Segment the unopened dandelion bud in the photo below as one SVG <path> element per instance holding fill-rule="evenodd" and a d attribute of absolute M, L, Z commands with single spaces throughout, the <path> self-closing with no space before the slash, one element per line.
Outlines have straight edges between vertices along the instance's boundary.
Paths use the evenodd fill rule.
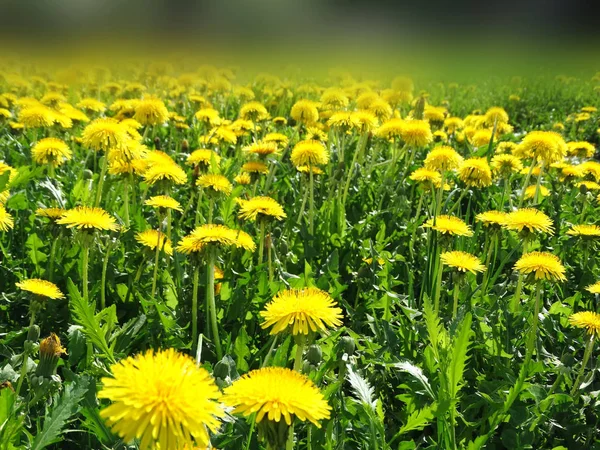
<path fill-rule="evenodd" d="M 340 340 L 339 348 L 345 353 L 349 355 L 353 355 L 355 351 L 355 342 L 353 338 L 349 336 L 343 336 Z"/>
<path fill-rule="evenodd" d="M 49 378 L 55 375 L 58 361 L 61 355 L 66 353 L 65 349 L 62 346 L 59 337 L 53 333 L 50 336 L 42 340 L 39 347 L 40 355 L 40 360 L 36 370 L 36 376 Z"/>
<path fill-rule="evenodd" d="M 312 364 L 316 366 L 317 365 L 322 361 L 322 351 L 320 346 L 315 344 L 312 344 L 308 349 L 306 356 L 308 361 Z"/>

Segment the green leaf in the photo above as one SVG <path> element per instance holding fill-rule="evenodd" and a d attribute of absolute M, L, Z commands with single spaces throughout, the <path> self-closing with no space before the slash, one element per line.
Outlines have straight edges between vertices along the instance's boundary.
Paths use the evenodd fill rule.
<path fill-rule="evenodd" d="M 434 403 L 426 407 L 415 411 L 409 415 L 405 424 L 401 428 L 397 434 L 404 434 L 410 431 L 417 430 L 422 430 L 426 426 L 433 420 L 435 411 L 437 405 Z"/>
<path fill-rule="evenodd" d="M 63 394 L 57 400 L 49 415 L 47 415 L 41 431 L 36 436 L 31 447 L 32 450 L 40 450 L 52 444 L 61 440 L 61 434 L 69 419 L 80 411 L 82 401 L 89 388 L 90 379 L 86 378 L 79 378 L 73 383 L 67 385 Z"/>
<path fill-rule="evenodd" d="M 422 384 L 426 391 L 433 400 L 437 399 L 433 391 L 428 379 L 423 372 L 422 369 L 416 366 L 408 361 L 404 361 L 399 363 L 393 364 L 393 367 L 410 374 Z"/>
<path fill-rule="evenodd" d="M 37 268 L 41 262 L 47 261 L 47 255 L 39 250 L 45 247 L 45 244 L 41 240 L 36 233 L 34 233 L 29 235 L 27 239 L 25 244 L 28 249 L 28 253 L 29 257 L 32 262 Z"/>
<path fill-rule="evenodd" d="M 449 395 L 451 399 L 456 399 L 459 390 L 463 380 L 464 372 L 468 358 L 468 353 L 470 345 L 470 340 L 473 333 L 471 329 L 472 317 L 468 312 L 459 326 L 458 332 L 453 341 L 453 345 L 452 352 L 447 374 L 448 375 Z"/>
<path fill-rule="evenodd" d="M 347 378 L 353 389 L 355 395 L 360 402 L 370 407 L 374 411 L 376 410 L 376 406 L 377 400 L 375 396 L 375 391 L 368 381 L 355 372 L 352 367 L 349 365 L 347 365 L 348 371 Z"/>
<path fill-rule="evenodd" d="M 243 327 L 238 335 L 235 340 L 234 347 L 234 353 L 236 357 L 236 365 L 239 370 L 243 372 L 247 372 L 249 370 L 249 366 L 246 360 L 251 354 L 248 344 L 250 340 L 246 331 L 245 327 Z"/>
<path fill-rule="evenodd" d="M 27 197 L 23 192 L 17 194 L 10 197 L 6 204 L 7 208 L 17 211 L 20 210 L 24 210 L 28 209 L 29 205 Z"/>
<path fill-rule="evenodd" d="M 101 351 L 111 362 L 116 362 L 112 350 L 109 346 L 106 339 L 106 330 L 102 328 L 98 318 L 95 315 L 95 302 L 88 303 L 83 299 L 78 290 L 70 278 L 67 279 L 67 289 L 71 300 L 70 303 L 71 310 L 74 316 L 74 321 L 83 327 L 81 330 L 97 349 Z"/>
<path fill-rule="evenodd" d="M 0 192 L 3 192 L 7 188 L 10 175 L 11 171 L 7 170 L 1 174 L 0 175 Z"/>

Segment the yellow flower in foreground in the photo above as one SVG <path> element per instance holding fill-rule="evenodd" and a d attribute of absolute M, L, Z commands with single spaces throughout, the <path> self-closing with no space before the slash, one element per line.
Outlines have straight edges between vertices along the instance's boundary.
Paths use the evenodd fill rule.
<path fill-rule="evenodd" d="M 585 238 L 596 238 L 600 237 L 600 226 L 594 225 L 589 225 L 583 224 L 585 225 L 572 225 L 570 230 L 567 231 L 567 235 L 578 236 Z"/>
<path fill-rule="evenodd" d="M 160 125 L 167 121 L 169 117 L 169 113 L 163 101 L 156 97 L 146 97 L 138 102 L 135 108 L 135 114 L 133 118 L 142 125 Z"/>
<path fill-rule="evenodd" d="M 236 199 L 240 207 L 239 217 L 248 220 L 254 221 L 258 218 L 264 218 L 268 217 L 280 220 L 287 217 L 281 205 L 275 200 L 269 197 L 261 196 L 257 197 L 254 197 L 248 200 Z"/>
<path fill-rule="evenodd" d="M 247 154 L 254 154 L 262 157 L 270 155 L 279 153 L 279 148 L 276 142 L 259 141 L 251 144 L 243 148 L 243 152 Z"/>
<path fill-rule="evenodd" d="M 441 183 L 442 176 L 439 172 L 435 170 L 431 170 L 423 167 L 424 168 L 419 168 L 412 172 L 409 177 L 411 180 L 418 181 L 422 183 L 426 182 L 431 183 L 437 186 Z"/>
<path fill-rule="evenodd" d="M 177 247 L 177 251 L 187 254 L 204 250 L 205 246 L 209 244 L 216 244 L 226 246 L 233 246 L 251 251 L 254 251 L 256 246 L 251 237 L 246 233 L 240 230 L 231 229 L 223 225 L 205 224 L 195 229 L 188 235 L 183 238 Z"/>
<path fill-rule="evenodd" d="M 234 179 L 235 182 L 241 185 L 247 185 L 251 183 L 251 177 L 248 173 L 245 172 L 238 174 Z"/>
<path fill-rule="evenodd" d="M 57 220 L 57 223 L 65 225 L 69 228 L 75 228 L 89 230 L 117 230 L 118 228 L 114 218 L 101 208 L 81 207 L 77 207 L 66 211 L 61 218 Z"/>
<path fill-rule="evenodd" d="M 458 171 L 458 176 L 460 180 L 470 187 L 477 187 L 482 188 L 491 185 L 492 181 L 492 175 L 491 170 L 485 158 L 469 158 L 462 163 Z"/>
<path fill-rule="evenodd" d="M 219 165 L 221 158 L 215 151 L 208 149 L 198 149 L 191 153 L 188 157 L 186 161 L 187 165 L 201 165 L 208 166 L 214 161 L 217 166 Z"/>
<path fill-rule="evenodd" d="M 171 240 L 167 238 L 165 234 L 157 230 L 151 230 L 146 230 L 142 232 L 137 233 L 135 239 L 141 244 L 151 249 L 152 250 L 156 249 L 157 245 L 164 250 L 167 255 L 172 255 L 173 251 Z"/>
<path fill-rule="evenodd" d="M 320 427 L 319 421 L 330 417 L 330 407 L 321 392 L 309 378 L 297 372 L 286 368 L 276 367 L 268 367 L 249 372 L 224 390 L 222 401 L 229 406 L 235 407 L 234 413 L 240 413 L 247 416 L 256 412 L 256 422 L 261 422 L 266 416 L 269 421 L 279 422 L 283 418 L 288 425 L 292 425 L 292 421 L 295 416 L 302 421 L 309 421 Z"/>
<path fill-rule="evenodd" d="M 258 173 L 265 174 L 269 172 L 268 166 L 265 164 L 261 162 L 256 161 L 252 161 L 246 163 L 242 165 L 241 169 L 243 172 L 254 173 Z"/>
<path fill-rule="evenodd" d="M 492 210 L 479 214 L 476 216 L 476 220 L 483 223 L 483 225 L 487 227 L 492 226 L 499 226 L 503 225 L 506 218 L 507 214 L 503 212 L 494 210 Z"/>
<path fill-rule="evenodd" d="M 291 110 L 290 115 L 296 122 L 310 125 L 318 121 L 319 115 L 316 105 L 316 103 L 310 100 L 301 99 L 296 102 L 293 106 Z"/>
<path fill-rule="evenodd" d="M 538 195 L 542 197 L 546 197 L 551 194 L 550 193 L 549 189 L 544 186 L 540 185 L 538 189 L 538 185 L 529 185 L 525 190 L 524 198 L 527 199 L 533 199 L 535 196 L 536 190 L 538 191 Z"/>
<path fill-rule="evenodd" d="M 207 174 L 200 176 L 197 180 L 196 185 L 202 187 L 206 189 L 210 189 L 214 193 L 222 193 L 227 196 L 231 194 L 233 187 L 231 183 L 225 176 L 216 174 Z"/>
<path fill-rule="evenodd" d="M 592 311 L 584 311 L 575 313 L 570 316 L 569 319 L 570 324 L 577 327 L 586 329 L 587 333 L 591 335 L 600 336 L 600 314 Z"/>
<path fill-rule="evenodd" d="M 552 235 L 554 231 L 553 230 L 552 220 L 547 215 L 540 211 L 532 208 L 523 208 L 507 214 L 505 220 L 504 225 L 506 229 L 521 232 L 524 230 L 531 232 L 543 232 Z"/>
<path fill-rule="evenodd" d="M 182 449 L 186 446 L 191 449 L 196 445 L 206 447 L 209 443 L 208 429 L 215 432 L 224 413 L 217 401 L 220 396 L 219 391 L 213 380 L 205 369 L 197 367 L 193 359 L 171 349 L 155 353 L 151 351 L 128 358 L 110 367 L 114 376 L 102 378 L 103 387 L 98 394 L 99 398 L 111 399 L 112 404 L 104 409 L 100 413 L 115 434 L 119 435 L 127 443 L 136 438 L 140 440 L 140 450 L 156 449 L 159 444 L 161 449 Z"/>
<path fill-rule="evenodd" d="M 507 175 L 513 172 L 517 172 L 517 173 L 523 169 L 523 165 L 520 159 L 510 154 L 499 154 L 494 156 L 491 160 L 491 166 L 494 171 Z"/>
<path fill-rule="evenodd" d="M 158 208 L 173 209 L 182 212 L 183 210 L 179 202 L 171 197 L 166 195 L 160 195 L 158 196 L 154 196 L 148 199 L 144 203 L 145 205 L 150 206 L 154 208 Z"/>
<path fill-rule="evenodd" d="M 565 281 L 566 280 L 565 273 L 566 271 L 559 258 L 551 253 L 534 251 L 536 252 L 525 253 L 516 263 L 514 267 L 516 270 L 523 274 L 534 274 L 536 280 L 543 280 L 541 279 Z"/>
<path fill-rule="evenodd" d="M 552 163 L 561 160 L 566 154 L 567 150 L 567 146 L 562 137 L 557 133 L 549 131 L 530 131 L 524 138 L 519 146 L 519 153 L 525 156 L 531 156 L 547 163 Z"/>
<path fill-rule="evenodd" d="M 0 204 L 0 230 L 5 232 L 14 227 L 14 221 L 11 215 L 10 215 L 2 204 Z"/>
<path fill-rule="evenodd" d="M 129 140 L 126 127 L 115 120 L 111 118 L 101 118 L 93 121 L 84 128 L 82 135 L 82 141 L 85 146 L 94 150 L 102 150 L 107 151 L 112 148 L 120 148 L 125 146 Z"/>
<path fill-rule="evenodd" d="M 464 221 L 457 217 L 445 215 L 441 215 L 436 218 L 437 219 L 431 218 L 422 226 L 429 227 L 443 234 L 463 236 L 467 236 L 469 237 L 473 235 L 471 228 Z"/>
<path fill-rule="evenodd" d="M 312 140 L 305 140 L 297 143 L 292 150 L 291 157 L 292 163 L 296 166 L 300 166 L 307 165 L 311 166 L 328 164 L 329 158 L 329 153 L 324 145 L 320 141 Z"/>
<path fill-rule="evenodd" d="M 56 167 L 66 161 L 71 159 L 72 153 L 68 145 L 60 139 L 54 138 L 43 138 L 35 144 L 32 149 L 32 156 L 35 162 L 39 164 L 46 164 L 50 163 Z"/>
<path fill-rule="evenodd" d="M 466 272 L 468 271 L 475 274 L 477 272 L 482 272 L 486 270 L 485 266 L 481 262 L 475 255 L 460 251 L 452 251 L 448 252 L 445 252 L 440 255 L 442 262 L 446 265 L 462 272 Z"/>
<path fill-rule="evenodd" d="M 463 159 L 452 147 L 446 146 L 438 146 L 431 150 L 427 155 L 424 162 L 424 165 L 427 169 L 434 170 L 444 171 L 456 169 L 463 163 Z"/>
<path fill-rule="evenodd" d="M 433 138 L 429 122 L 422 120 L 407 120 L 403 122 L 400 132 L 402 138 L 406 143 L 408 145 L 412 147 L 423 147 L 432 142 Z"/>
<path fill-rule="evenodd" d="M 143 177 L 148 183 L 152 185 L 162 180 L 166 180 L 179 185 L 185 184 L 187 181 L 187 175 L 183 169 L 176 164 L 172 163 L 170 164 L 157 164 L 153 165 L 144 173 Z"/>
<path fill-rule="evenodd" d="M 342 311 L 328 293 L 315 288 L 285 290 L 278 293 L 260 314 L 264 321 L 261 325 L 262 329 L 274 326 L 269 334 L 276 334 L 289 329 L 293 335 L 302 334 L 307 335 L 310 331 L 314 332 L 341 325 Z"/>
<path fill-rule="evenodd" d="M 53 283 L 45 280 L 39 279 L 29 279 L 16 283 L 16 286 L 22 290 L 30 292 L 36 295 L 46 297 L 52 299 L 57 299 L 64 298 L 63 294 L 57 286 Z"/>
<path fill-rule="evenodd" d="M 593 284 L 586 287 L 585 289 L 589 291 L 590 293 L 595 294 L 600 294 L 600 282 L 597 282 Z"/>
<path fill-rule="evenodd" d="M 46 217 L 54 221 L 60 218 L 67 211 L 61 208 L 37 208 L 34 214 L 40 217 Z"/>

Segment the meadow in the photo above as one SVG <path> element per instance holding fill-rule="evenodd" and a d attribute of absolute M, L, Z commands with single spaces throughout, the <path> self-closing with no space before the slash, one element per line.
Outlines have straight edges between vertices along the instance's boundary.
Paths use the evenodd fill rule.
<path fill-rule="evenodd" d="M 394 73 L 372 78 L 335 68 L 317 77 L 295 70 L 264 72 L 234 67 L 144 60 L 124 65 L 75 64 L 58 67 L 4 62 L 0 76 L 0 449 L 389 449 L 543 449 L 600 448 L 598 359 L 594 339 L 600 334 L 598 246 L 599 239 L 600 162 L 594 159 L 600 138 L 600 74 L 489 77 L 459 82 Z"/>

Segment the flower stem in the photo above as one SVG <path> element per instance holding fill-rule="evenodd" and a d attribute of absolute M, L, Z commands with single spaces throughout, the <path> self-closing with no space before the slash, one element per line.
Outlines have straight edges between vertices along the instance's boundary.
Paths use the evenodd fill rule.
<path fill-rule="evenodd" d="M 438 312 L 439 314 L 439 309 L 441 293 L 442 275 L 443 269 L 443 265 L 442 261 L 438 259 L 438 268 L 434 296 L 434 310 L 437 316 Z"/>
<path fill-rule="evenodd" d="M 531 163 L 530 169 L 529 170 L 526 176 L 523 184 L 521 193 L 518 205 L 518 208 L 521 208 L 522 205 L 524 200 L 526 188 L 527 188 L 532 173 L 537 161 L 538 160 L 534 157 Z"/>
<path fill-rule="evenodd" d="M 570 395 L 572 396 L 579 390 L 582 378 L 589 359 L 593 350 L 594 340 L 595 335 L 590 333 L 586 346 L 580 370 L 576 379 L 573 385 Z"/>
<path fill-rule="evenodd" d="M 124 212 L 124 219 L 125 227 L 129 228 L 130 224 L 129 201 L 129 179 L 127 176 L 124 180 L 123 185 L 123 190 Z"/>
<path fill-rule="evenodd" d="M 216 256 L 216 248 L 212 247 L 208 249 L 208 255 L 207 262 L 208 266 L 207 275 L 207 283 L 206 292 L 211 318 L 211 327 L 213 335 L 213 338 L 216 350 L 217 359 L 220 361 L 223 357 L 218 327 L 215 299 L 214 282 L 214 271 Z"/>
<path fill-rule="evenodd" d="M 265 220 L 263 219 L 259 219 L 259 246 L 258 259 L 257 264 L 259 265 L 263 263 L 264 248 L 265 234 Z"/>
<path fill-rule="evenodd" d="M 314 235 L 314 175 L 312 170 L 312 166 L 313 165 L 309 164 L 309 187 L 310 191 L 309 214 L 309 230 L 311 237 Z"/>
<path fill-rule="evenodd" d="M 88 241 L 87 236 L 85 236 L 85 240 L 82 246 L 82 268 L 83 290 L 83 297 L 86 302 L 90 302 L 89 301 L 88 280 L 89 272 L 88 273 L 89 267 L 88 268 L 89 258 L 89 247 L 90 243 Z"/>
<path fill-rule="evenodd" d="M 305 188 L 303 197 L 300 210 L 297 221 L 299 225 L 301 221 L 305 210 L 305 208 L 309 193 L 309 188 L 307 185 Z"/>
<path fill-rule="evenodd" d="M 50 253 L 48 271 L 48 280 L 52 282 L 53 281 L 54 271 L 54 266 L 55 262 L 57 245 L 58 243 L 61 239 L 62 234 L 62 230 L 61 230 L 56 238 L 52 240 L 52 243 Z"/>
<path fill-rule="evenodd" d="M 104 310 L 106 303 L 106 282 L 107 268 L 113 244 L 110 240 L 106 248 L 106 251 L 103 262 L 101 278 L 101 303 L 100 310 Z"/>
<path fill-rule="evenodd" d="M 528 365 L 532 358 L 535 347 L 536 340 L 537 336 L 537 331 L 539 319 L 539 315 L 541 304 L 541 282 L 537 281 L 535 289 L 535 298 L 534 313 L 532 319 L 532 323 L 529 332 L 527 342 L 526 353 L 524 365 Z"/>
<path fill-rule="evenodd" d="M 456 318 L 458 310 L 458 303 L 460 287 L 460 280 L 459 276 L 455 276 L 454 282 L 453 295 L 453 310 L 452 321 Z"/>
<path fill-rule="evenodd" d="M 101 171 L 98 183 L 96 195 L 94 205 L 95 207 L 99 207 L 101 199 L 104 181 L 107 170 L 108 164 L 108 159 L 106 154 L 103 159 Z"/>
<path fill-rule="evenodd" d="M 155 296 L 157 281 L 157 277 L 159 257 L 160 252 L 161 248 L 160 242 L 161 242 L 160 236 L 161 230 L 161 216 L 162 215 L 158 214 L 158 233 L 157 242 L 155 250 L 155 255 L 153 275 L 151 293 L 151 297 L 154 298 Z"/>
<path fill-rule="evenodd" d="M 196 353 L 198 329 L 198 324 L 197 326 L 198 318 L 198 290 L 199 276 L 200 268 L 198 263 L 195 264 L 193 275 L 193 281 L 192 304 L 192 354 Z"/>
<path fill-rule="evenodd" d="M 272 251 L 272 240 L 270 232 L 266 237 L 267 255 L 268 268 L 269 278 L 269 282 L 273 282 L 273 276 Z"/>
<path fill-rule="evenodd" d="M 203 195 L 203 191 L 201 189 L 198 194 L 198 197 L 196 207 L 195 222 L 193 226 L 198 227 L 200 223 L 201 213 L 201 207 Z"/>
<path fill-rule="evenodd" d="M 15 393 L 15 397 L 18 398 L 24 380 L 27 375 L 28 359 L 29 355 L 29 351 L 30 345 L 29 347 L 28 341 L 26 341 L 23 354 L 23 361 L 19 378 L 17 386 Z M 29 327 L 29 331 L 33 327 L 35 319 L 35 310 L 32 309 L 31 312 Z"/>

